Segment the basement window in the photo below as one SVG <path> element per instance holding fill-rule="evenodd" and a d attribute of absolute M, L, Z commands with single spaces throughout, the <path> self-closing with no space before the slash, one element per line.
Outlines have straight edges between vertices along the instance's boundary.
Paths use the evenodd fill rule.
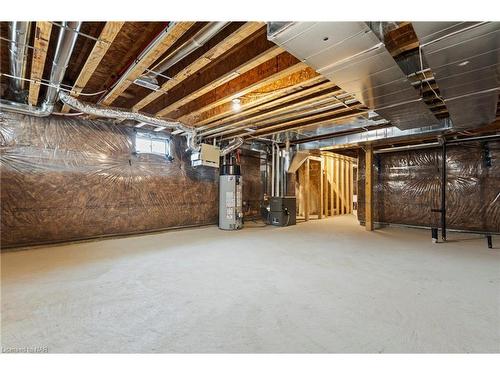
<path fill-rule="evenodd" d="M 137 131 L 135 138 L 135 152 L 138 154 L 151 154 L 160 155 L 170 159 L 170 140 L 166 137 L 160 135 L 138 132 Z"/>

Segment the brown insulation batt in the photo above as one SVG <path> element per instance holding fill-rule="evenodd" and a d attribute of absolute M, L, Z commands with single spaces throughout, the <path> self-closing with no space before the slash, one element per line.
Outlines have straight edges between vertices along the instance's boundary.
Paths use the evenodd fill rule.
<path fill-rule="evenodd" d="M 431 212 L 431 208 L 440 209 L 440 185 L 441 148 L 431 148 L 374 155 L 373 165 L 374 222 L 413 225 L 429 227 L 439 225 L 440 213 Z M 446 195 L 447 223 L 448 228 L 454 229 L 498 233 L 500 229 L 500 141 L 486 143 L 491 157 L 491 166 L 486 165 L 484 156 L 485 152 L 484 145 L 477 143 L 466 143 L 447 147 L 447 191 Z M 364 222 L 364 202 L 365 162 L 364 153 L 360 151 L 358 184 L 359 192 L 359 202 L 358 219 Z"/>
<path fill-rule="evenodd" d="M 144 232 L 176 227 L 217 223 L 218 201 L 218 169 L 206 167 L 191 168 L 189 159 L 190 154 L 185 152 L 186 146 L 183 137 L 171 137 L 172 162 L 162 156 L 149 154 L 135 155 L 134 150 L 134 128 L 102 121 L 93 121 L 68 118 L 41 118 L 3 113 L 0 118 L 1 192 L 1 248 L 83 239 L 102 236 Z"/>

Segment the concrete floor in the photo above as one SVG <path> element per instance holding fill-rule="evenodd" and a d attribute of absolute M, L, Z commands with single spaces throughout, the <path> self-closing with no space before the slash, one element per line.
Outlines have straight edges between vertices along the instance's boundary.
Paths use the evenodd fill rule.
<path fill-rule="evenodd" d="M 485 240 L 473 235 L 457 234 L 450 237 L 461 240 L 432 246 L 429 232 L 425 230 L 389 228 L 367 233 L 351 215 L 304 223 L 286 228 L 249 226 L 240 232 L 224 232 L 212 227 L 6 253 L 2 254 L 2 348 L 46 346 L 49 352 L 500 352 L 500 251 L 496 237 L 496 249 L 488 251 Z"/>

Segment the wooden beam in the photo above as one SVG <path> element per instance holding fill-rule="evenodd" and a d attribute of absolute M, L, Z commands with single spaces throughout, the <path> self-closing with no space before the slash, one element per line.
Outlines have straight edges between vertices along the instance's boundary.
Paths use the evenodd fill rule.
<path fill-rule="evenodd" d="M 281 132 L 284 130 L 295 130 L 314 125 L 316 126 L 321 125 L 331 124 L 339 120 L 360 115 L 367 111 L 363 105 L 359 104 L 348 108 L 343 108 L 325 112 L 316 115 L 276 124 L 263 126 L 255 132 L 249 135 L 252 136 L 260 136 L 273 134 Z M 240 134 L 234 134 L 230 137 L 233 137 L 237 135 L 248 136 L 248 133 L 242 133 Z"/>
<path fill-rule="evenodd" d="M 273 122 L 282 121 L 296 117 L 301 113 L 307 113 L 318 109 L 321 105 L 325 106 L 337 101 L 335 94 L 341 91 L 333 83 L 332 85 L 324 90 L 313 92 L 306 96 L 300 97 L 292 101 L 277 105 L 269 110 L 262 110 L 257 114 L 253 116 L 246 116 L 239 120 L 229 122 L 225 125 L 219 126 L 211 130 L 204 132 L 204 134 L 212 134 L 217 133 L 219 136 L 250 127 L 258 127 L 268 123 L 270 117 Z"/>
<path fill-rule="evenodd" d="M 330 212 L 330 216 L 334 216 L 334 209 L 335 211 L 334 202 L 334 158 L 330 156 L 329 158 L 330 170 L 329 180 L 330 182 L 330 205 L 331 209 Z"/>
<path fill-rule="evenodd" d="M 323 168 L 324 170 L 323 158 L 321 158 L 319 172 L 319 193 L 318 200 L 319 198 L 318 211 L 318 219 L 322 219 L 323 215 L 323 188 L 324 190 L 323 181 Z"/>
<path fill-rule="evenodd" d="M 120 22 L 111 21 L 107 22 L 100 34 L 98 40 L 95 44 L 76 81 L 72 89 L 72 95 L 76 97 L 81 93 L 90 79 L 113 42 L 120 31 L 125 22 L 119 21 Z M 64 105 L 61 112 L 65 113 L 68 112 L 70 108 L 66 105 Z"/>
<path fill-rule="evenodd" d="M 185 121 L 188 116 L 194 116 L 237 98 L 297 71 L 304 69 L 306 65 L 298 60 L 287 52 L 278 53 L 282 50 L 273 48 L 266 54 L 261 56 L 258 60 L 259 63 L 251 69 L 233 79 L 222 84 L 212 85 L 211 90 L 198 98 L 184 105 L 177 110 L 166 115 L 173 117 L 181 121 Z"/>
<path fill-rule="evenodd" d="M 151 103 L 178 84 L 183 84 L 183 81 L 189 77 L 194 75 L 210 63 L 234 47 L 248 37 L 262 28 L 264 24 L 261 22 L 248 22 L 230 34 L 220 42 L 213 46 L 191 63 L 185 67 L 167 81 L 161 86 L 161 90 L 153 92 L 146 96 L 133 106 L 133 110 L 139 110 Z"/>
<path fill-rule="evenodd" d="M 137 78 L 153 63 L 163 54 L 191 27 L 196 23 L 194 22 L 176 22 L 160 35 L 155 47 L 148 51 L 145 55 L 140 58 L 132 69 L 125 73 L 121 80 L 108 93 L 99 103 L 103 105 L 111 105 L 133 82 Z"/>
<path fill-rule="evenodd" d="M 340 180 L 339 182 L 340 174 L 340 160 L 337 156 L 335 159 L 335 178 L 336 198 L 336 214 L 339 215 L 341 214 L 341 210 L 340 205 L 341 205 L 340 200 Z"/>
<path fill-rule="evenodd" d="M 189 115 L 187 118 L 187 123 L 192 123 L 201 129 L 207 129 L 239 118 L 257 113 L 264 109 L 268 109 L 301 96 L 313 92 L 316 85 L 320 83 L 331 85 L 333 84 L 310 68 L 305 68 L 266 85 L 245 95 L 240 97 L 241 105 L 238 111 L 235 111 L 231 102 L 227 102 L 201 113 L 196 116 Z"/>
<path fill-rule="evenodd" d="M 322 169 L 323 175 L 323 213 L 326 218 L 328 215 L 328 195 L 329 191 L 328 184 L 328 167 L 329 165 L 327 157 L 323 156 L 323 171 Z"/>
<path fill-rule="evenodd" d="M 36 23 L 33 54 L 32 56 L 31 71 L 30 77 L 32 81 L 29 86 L 28 103 L 31 105 L 36 106 L 38 101 L 40 86 L 40 82 L 42 78 L 51 35 L 52 25 L 50 22 L 41 21 Z"/>
<path fill-rule="evenodd" d="M 304 189 L 304 211 L 305 221 L 309 221 L 310 205 L 310 160 L 311 159 L 307 158 L 305 163 L 304 164 L 305 171 L 304 180 L 305 184 Z"/>
<path fill-rule="evenodd" d="M 177 85 L 170 89 L 167 95 L 162 95 L 156 100 L 144 107 L 145 112 L 154 113 L 159 116 L 165 116 L 177 118 L 187 113 L 181 109 L 187 104 L 194 101 L 227 82 L 251 70 L 257 66 L 283 52 L 281 48 L 268 41 L 266 37 L 265 28 L 262 28 L 255 33 L 248 37 L 227 53 L 221 58 L 208 65 L 203 71 L 188 77 L 183 81 L 181 85 Z"/>
<path fill-rule="evenodd" d="M 372 187 L 373 178 L 372 173 L 373 153 L 373 149 L 371 145 L 367 145 L 365 152 L 365 228 L 368 232 L 373 230 L 373 213 L 372 209 L 373 207 L 372 200 L 372 196 L 373 192 Z"/>

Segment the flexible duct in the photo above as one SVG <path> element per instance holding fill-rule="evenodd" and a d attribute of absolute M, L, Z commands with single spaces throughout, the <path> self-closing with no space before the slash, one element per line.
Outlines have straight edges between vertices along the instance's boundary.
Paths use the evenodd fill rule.
<path fill-rule="evenodd" d="M 169 68 L 203 45 L 230 23 L 228 22 L 212 22 L 197 33 L 187 42 L 165 59 L 164 61 L 153 67 L 151 72 L 146 76 L 157 75 L 163 73 Z"/>
<path fill-rule="evenodd" d="M 28 37 L 29 22 L 11 22 L 10 27 L 10 36 L 9 53 L 10 71 L 13 76 L 18 77 L 23 77 L 23 67 L 26 56 L 26 48 Z M 23 89 L 23 81 L 20 79 L 13 79 L 11 82 L 11 86 L 13 91 L 16 96 L 20 95 Z"/>
<path fill-rule="evenodd" d="M 40 117 L 48 116 L 53 112 L 54 104 L 57 99 L 57 94 L 65 74 L 67 66 L 75 45 L 79 30 L 81 26 L 81 22 L 63 22 L 64 26 L 71 29 L 61 28 L 55 50 L 54 58 L 51 71 L 49 84 L 41 107 L 34 107 L 26 104 L 13 102 L 1 99 L 0 103 L 0 109 Z M 16 32 L 14 42 L 18 46 L 23 43 L 21 34 Z M 12 70 L 11 74 L 20 78 L 19 72 Z M 11 69 L 18 68 L 11 66 Z"/>
<path fill-rule="evenodd" d="M 154 126 L 184 131 L 187 140 L 188 148 L 192 151 L 198 151 L 200 146 L 197 140 L 195 128 L 187 126 L 177 121 L 166 120 L 162 119 L 138 112 L 134 112 L 130 110 L 126 109 L 111 107 L 107 107 L 96 104 L 86 103 L 70 96 L 68 93 L 61 91 L 59 95 L 60 100 L 71 108 L 83 113 L 100 117 L 124 120 L 129 120 L 146 123 Z M 237 149 L 241 144 L 236 147 Z"/>
<path fill-rule="evenodd" d="M 225 147 L 220 151 L 220 156 L 224 156 L 235 150 L 241 146 L 244 142 L 243 138 L 239 137 L 236 137 Z"/>

